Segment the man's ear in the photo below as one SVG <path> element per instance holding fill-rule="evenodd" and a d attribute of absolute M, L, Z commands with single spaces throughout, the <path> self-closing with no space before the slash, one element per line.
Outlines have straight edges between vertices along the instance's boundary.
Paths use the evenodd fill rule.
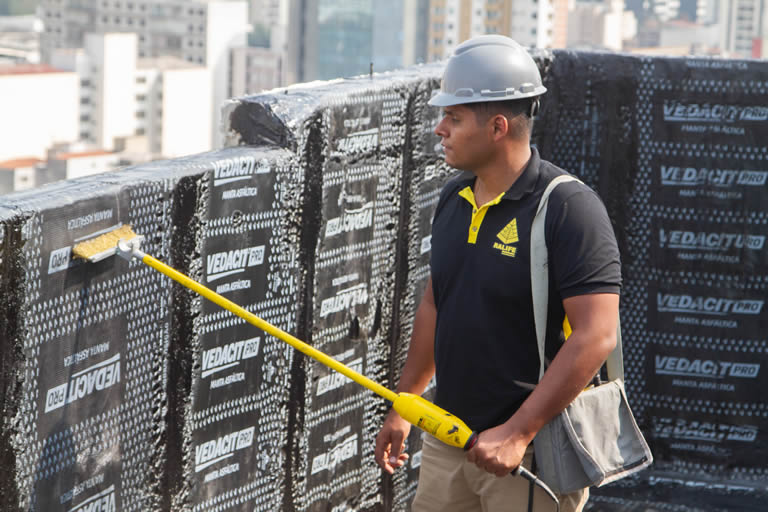
<path fill-rule="evenodd" d="M 498 140 L 506 136 L 509 132 L 510 128 L 509 121 L 506 116 L 501 114 L 497 114 L 491 119 L 494 139 Z"/>

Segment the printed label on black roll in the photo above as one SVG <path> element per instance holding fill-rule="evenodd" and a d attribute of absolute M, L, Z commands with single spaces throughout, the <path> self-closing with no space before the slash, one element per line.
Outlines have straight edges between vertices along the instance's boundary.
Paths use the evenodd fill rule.
<path fill-rule="evenodd" d="M 763 368 L 766 358 L 753 353 L 696 349 L 691 347 L 675 348 L 659 345 L 652 345 L 647 348 L 646 365 L 646 382 L 649 389 L 660 394 L 688 397 L 698 396 L 724 400 L 734 399 L 760 402 L 759 390 L 768 384 L 768 376 Z"/>
<path fill-rule="evenodd" d="M 253 445 L 255 427 L 249 427 L 242 430 L 229 433 L 216 438 L 199 445 L 195 449 L 195 472 L 198 473 L 215 464 L 234 456 L 236 451 L 248 448 Z"/>
<path fill-rule="evenodd" d="M 382 105 L 380 101 L 375 101 L 371 98 L 366 98 L 365 101 L 356 104 L 348 103 L 341 108 L 335 109 L 330 113 L 329 134 L 329 143 L 333 153 L 343 155 L 373 153 L 378 150 L 381 142 L 381 113 Z"/>
<path fill-rule="evenodd" d="M 105 361 L 93 365 L 73 374 L 68 381 L 47 391 L 45 407 L 45 414 L 49 412 L 98 392 L 112 387 L 120 382 L 120 352 Z"/>
<path fill-rule="evenodd" d="M 654 264 L 667 269 L 739 272 L 746 267 L 753 272 L 768 269 L 768 253 L 764 250 L 768 236 L 768 227 L 760 224 L 740 224 L 698 221 L 682 221 L 675 219 L 655 219 L 652 225 L 651 245 Z"/>
<path fill-rule="evenodd" d="M 759 418 L 739 415 L 717 415 L 706 411 L 706 406 L 699 410 L 692 410 L 685 412 L 652 408 L 648 411 L 650 424 L 646 437 L 655 455 L 665 459 L 695 461 L 717 464 L 725 464 L 731 467 L 751 467 L 755 460 L 763 460 L 768 453 L 764 442 L 767 424 Z M 736 412 L 736 404 L 727 404 Z"/>
<path fill-rule="evenodd" d="M 730 207 L 737 211 L 745 208 L 758 209 L 768 187 L 768 164 L 760 160 L 739 160 L 735 158 L 726 159 L 710 156 L 705 159 L 694 157 L 685 158 L 666 155 L 655 155 L 651 168 L 652 200 L 657 203 L 670 206 L 704 208 Z"/>
<path fill-rule="evenodd" d="M 693 140 L 706 144 L 718 144 L 741 143 L 754 140 L 764 140 L 768 132 L 766 125 L 768 118 L 768 109 L 760 97 L 752 94 L 741 93 L 733 100 L 734 96 L 724 91 L 719 94 L 702 95 L 686 94 L 686 99 L 681 100 L 679 91 L 657 92 L 652 100 L 654 104 L 654 136 L 660 141 Z"/>
<path fill-rule="evenodd" d="M 648 315 L 651 328 L 664 332 L 677 332 L 685 334 L 697 334 L 718 337 L 738 337 L 748 339 L 762 339 L 762 326 L 768 324 L 768 315 L 765 307 L 764 294 L 758 291 L 745 292 L 728 288 L 713 288 L 697 286 L 675 287 L 663 288 L 659 285 L 651 284 L 649 288 L 649 302 Z"/>

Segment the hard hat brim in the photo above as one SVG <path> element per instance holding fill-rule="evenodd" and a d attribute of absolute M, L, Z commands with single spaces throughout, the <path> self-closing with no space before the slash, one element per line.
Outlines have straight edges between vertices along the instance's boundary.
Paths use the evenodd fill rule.
<path fill-rule="evenodd" d="M 524 99 L 543 95 L 547 90 L 543 85 L 539 85 L 535 90 L 529 93 L 519 93 L 507 96 L 489 96 L 476 93 L 471 96 L 459 96 L 441 91 L 428 101 L 429 106 L 444 107 L 464 104 L 499 101 L 508 101 Z"/>

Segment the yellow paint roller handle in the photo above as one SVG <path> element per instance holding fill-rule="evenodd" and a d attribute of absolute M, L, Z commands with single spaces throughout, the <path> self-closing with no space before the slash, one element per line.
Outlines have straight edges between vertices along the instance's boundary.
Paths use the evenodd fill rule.
<path fill-rule="evenodd" d="M 202 296 L 238 316 L 267 333 L 287 343 L 301 352 L 340 373 L 391 402 L 395 402 L 398 398 L 398 394 L 392 391 L 348 367 L 291 335 L 274 326 L 229 300 L 211 290 L 149 255 L 140 252 L 140 258 L 142 262 L 169 277 L 183 286 L 196 292 Z"/>
<path fill-rule="evenodd" d="M 393 407 L 405 420 L 432 435 L 446 444 L 467 450 L 473 446 L 478 436 L 462 421 L 448 412 L 418 395 L 407 393 L 396 393 L 364 376 L 291 335 L 274 326 L 236 304 L 151 256 L 136 250 L 132 253 L 144 263 L 179 283 L 245 320 L 265 332 L 287 343 L 301 352 L 340 373 L 393 403 Z"/>

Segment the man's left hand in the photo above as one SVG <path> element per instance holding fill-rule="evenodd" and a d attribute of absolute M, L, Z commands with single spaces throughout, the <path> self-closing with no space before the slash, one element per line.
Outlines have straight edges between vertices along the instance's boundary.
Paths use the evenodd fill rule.
<path fill-rule="evenodd" d="M 477 442 L 467 453 L 467 460 L 475 464 L 480 468 L 499 477 L 506 476 L 517 468 L 522 462 L 528 443 L 522 436 L 510 435 L 509 427 L 505 425 L 498 426 L 481 432 Z"/>

